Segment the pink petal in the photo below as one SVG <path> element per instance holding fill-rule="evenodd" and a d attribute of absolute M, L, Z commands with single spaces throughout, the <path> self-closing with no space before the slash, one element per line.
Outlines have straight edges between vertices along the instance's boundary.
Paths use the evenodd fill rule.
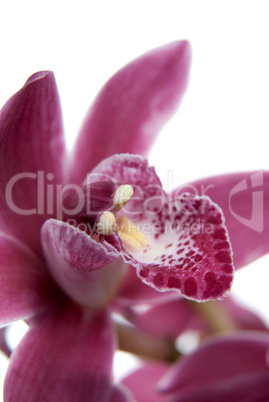
<path fill-rule="evenodd" d="M 88 310 L 83 310 L 74 305 L 69 304 L 61 306 L 56 306 L 47 314 L 42 315 L 29 330 L 12 356 L 5 381 L 4 392 L 5 400 L 12 402 L 34 402 L 38 401 L 51 402 L 57 402 L 61 401 L 70 402 L 78 401 L 83 402 L 107 402 L 111 391 L 111 372 L 114 346 L 113 331 L 108 313 L 104 311 L 92 312 Z"/>
<path fill-rule="evenodd" d="M 115 384 L 113 387 L 110 398 L 109 402 L 134 402 L 134 397 L 130 390 L 125 387 L 121 384 Z"/>
<path fill-rule="evenodd" d="M 183 395 L 180 393 L 169 397 L 169 402 L 216 402 L 214 401 L 223 402 L 231 401 L 240 402 L 253 402 L 255 401 L 264 402 L 269 400 L 269 391 L 268 387 L 269 377 L 268 373 L 261 372 L 247 375 L 243 378 L 232 378 L 226 381 L 221 384 L 209 386 L 202 389 L 191 391 Z"/>
<path fill-rule="evenodd" d="M 164 363 L 152 363 L 148 362 L 148 363 L 143 364 L 143 366 L 124 378 L 121 382 L 130 389 L 133 393 L 137 401 L 150 402 L 162 402 L 166 401 L 166 397 L 158 393 L 156 389 L 156 384 L 165 373 L 169 366 Z"/>
<path fill-rule="evenodd" d="M 46 307 L 53 301 L 53 297 L 57 295 L 57 290 L 46 270 L 42 261 L 38 258 L 25 246 L 15 239 L 11 237 L 2 234 L 0 237 L 0 250 L 1 248 L 0 260 L 0 326 L 8 324 L 20 319 L 26 319 L 30 317 Z"/>
<path fill-rule="evenodd" d="M 225 309 L 227 313 L 234 322 L 237 328 L 243 330 L 249 330 L 268 331 L 268 327 L 262 320 L 259 316 L 245 307 L 236 302 L 231 296 L 223 301 L 220 302 L 222 307 Z"/>
<path fill-rule="evenodd" d="M 55 280 L 59 285 L 70 297 L 81 305 L 93 308 L 100 308 L 100 306 L 106 305 L 116 290 L 125 268 L 121 259 L 116 259 L 119 255 L 116 249 L 106 243 L 106 247 L 75 227 L 63 222 L 55 220 L 48 220 L 44 225 L 42 229 L 42 240 L 44 252 L 50 272 Z"/>
<path fill-rule="evenodd" d="M 206 326 L 202 318 L 198 314 L 194 307 L 190 303 L 184 299 L 176 301 L 168 302 L 164 302 L 161 304 L 153 306 L 145 312 L 139 312 L 132 308 L 123 310 L 122 315 L 137 328 L 150 336 L 170 340 L 174 340 L 183 332 L 187 330 L 204 330 Z"/>
<path fill-rule="evenodd" d="M 101 91 L 91 108 L 82 127 L 75 149 L 73 163 L 70 171 L 71 181 L 80 183 L 96 164 L 101 160 L 113 154 L 128 152 L 146 155 L 158 133 L 173 113 L 178 105 L 187 86 L 190 57 L 190 44 L 186 41 L 178 41 L 154 50 L 133 61 L 112 77 Z"/>
<path fill-rule="evenodd" d="M 229 234 L 234 254 L 234 263 L 236 269 L 248 264 L 265 254 L 269 252 L 269 172 L 265 171 L 249 172 L 232 174 L 212 177 L 200 180 L 187 185 L 189 191 L 191 187 L 196 194 L 206 194 L 216 203 L 222 208 Z"/>
<path fill-rule="evenodd" d="M 120 212 L 129 218 L 134 228 L 139 228 L 146 237 L 146 244 L 136 250 L 126 246 L 127 254 L 124 247 L 120 250 L 125 262 L 137 268 L 138 275 L 142 281 L 160 291 L 175 290 L 180 291 L 185 297 L 198 301 L 221 299 L 227 296 L 231 288 L 234 270 L 232 262 L 232 254 L 227 231 L 224 225 L 224 220 L 221 209 L 207 197 L 194 196 L 186 194 L 174 198 L 170 197 L 164 192 L 154 169 L 150 167 L 145 159 L 137 155 L 122 154 L 113 156 L 103 161 L 94 169 L 92 173 L 95 180 L 105 180 L 109 177 L 120 184 L 128 184 L 134 187 L 134 195 Z"/>
<path fill-rule="evenodd" d="M 116 154 L 100 162 L 87 177 L 87 181 L 90 183 L 101 181 L 109 180 L 119 185 L 126 184 L 133 186 L 134 194 L 122 210 L 121 213 L 130 216 L 133 220 L 141 219 L 148 216 L 148 209 L 151 205 L 144 207 L 147 200 L 155 199 L 154 196 L 159 201 L 162 197 L 164 193 L 161 183 L 153 167 L 149 166 L 148 161 L 140 155 L 122 154 Z"/>
<path fill-rule="evenodd" d="M 249 379 L 258 375 L 266 375 L 269 382 L 269 369 L 266 363 L 265 358 L 269 345 L 269 338 L 268 334 L 257 332 L 250 332 L 244 331 L 244 334 L 240 332 L 226 336 L 213 337 L 200 346 L 195 352 L 179 360 L 171 369 L 159 384 L 158 388 L 166 393 L 173 393 L 177 392 L 178 400 L 185 395 L 202 392 L 203 390 L 212 388 L 216 390 L 222 391 L 225 385 L 231 386 L 234 391 L 237 381 L 247 386 Z"/>
<path fill-rule="evenodd" d="M 37 73 L 30 77 L 21 90 L 8 100 L 0 112 L 0 181 L 2 190 L 0 194 L 1 217 L 0 222 L 2 228 L 33 248 L 40 251 L 40 228 L 50 211 L 55 214 L 55 205 L 51 198 L 47 203 L 48 185 L 63 183 L 63 169 L 64 147 L 62 121 L 60 103 L 54 76 L 52 72 L 47 71 Z"/>

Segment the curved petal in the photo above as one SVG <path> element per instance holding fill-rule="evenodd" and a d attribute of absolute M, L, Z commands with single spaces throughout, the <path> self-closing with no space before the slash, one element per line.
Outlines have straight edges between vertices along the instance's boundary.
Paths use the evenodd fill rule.
<path fill-rule="evenodd" d="M 234 322 L 237 328 L 241 330 L 245 330 L 268 331 L 268 327 L 257 314 L 243 306 L 238 302 L 237 303 L 233 297 L 229 297 L 223 301 L 219 302 L 229 316 Z"/>
<path fill-rule="evenodd" d="M 106 305 L 114 293 L 123 274 L 125 268 L 121 259 L 116 258 L 120 256 L 116 249 L 106 243 L 106 247 L 102 244 L 94 240 L 84 232 L 64 222 L 51 219 L 46 221 L 42 229 L 42 241 L 44 252 L 50 272 L 58 284 L 73 300 L 84 306 L 95 308 Z"/>
<path fill-rule="evenodd" d="M 147 159 L 146 159 L 139 155 L 127 154 L 116 154 L 104 160 L 97 165 L 87 177 L 87 183 L 93 183 L 99 181 L 111 181 L 117 185 L 128 184 L 132 186 L 134 191 L 133 195 L 124 207 L 123 207 L 118 215 L 123 214 L 136 221 L 147 217 L 151 209 L 163 201 L 165 194 L 160 181 L 153 166 L 149 166 Z"/>
<path fill-rule="evenodd" d="M 42 401 L 47 402 L 69 401 L 92 402 L 98 401 L 103 402 L 108 401 L 111 390 L 111 374 L 114 345 L 114 336 L 108 312 L 103 310 L 96 312 L 85 311 L 74 305 L 55 306 L 48 314 L 42 315 L 31 327 L 11 357 L 10 363 L 5 381 L 4 390 L 5 400 L 17 402 L 17 401 L 28 402 Z"/>
<path fill-rule="evenodd" d="M 259 171 L 257 172 L 248 172 L 231 174 L 211 177 L 199 180 L 187 185 L 182 186 L 182 192 L 187 188 L 192 190 L 195 194 L 207 195 L 222 208 L 225 218 L 225 222 L 229 233 L 234 255 L 234 264 L 236 269 L 248 264 L 260 257 L 269 251 L 269 171 Z"/>
<path fill-rule="evenodd" d="M 157 134 L 178 106 L 187 85 L 190 60 L 190 44 L 186 41 L 178 41 L 159 48 L 148 53 L 130 63 L 111 78 L 99 94 L 89 112 L 83 125 L 76 144 L 73 161 L 70 172 L 71 181 L 80 183 L 93 167 L 103 159 L 113 154 L 128 152 L 146 155 Z"/>
<path fill-rule="evenodd" d="M 48 214 L 55 213 L 55 205 L 47 186 L 63 182 L 63 167 L 64 149 L 62 119 L 59 98 L 53 72 L 45 71 L 32 75 L 19 92 L 9 99 L 0 112 L 0 206 L 1 213 L 0 222 L 2 229 L 13 235 L 34 249 L 40 251 L 40 228 Z"/>
<path fill-rule="evenodd" d="M 269 338 L 268 334 L 257 332 L 250 332 L 244 331 L 225 336 L 213 337 L 207 341 L 195 351 L 191 354 L 179 360 L 159 383 L 158 388 L 165 393 L 176 393 L 182 397 L 186 394 L 205 389 L 212 387 L 218 388 L 222 390 L 224 385 L 230 382 L 242 381 L 246 385 L 251 377 L 257 374 L 266 375 L 269 380 L 269 369 L 266 363 L 265 357 L 269 346 Z"/>
<path fill-rule="evenodd" d="M 0 234 L 0 247 L 1 251 L 0 256 L 0 326 L 6 325 L 20 319 L 27 319 L 52 303 L 57 294 L 58 290 L 45 269 L 43 262 L 39 259 L 25 246 L 12 237 Z"/>
<path fill-rule="evenodd" d="M 170 302 L 164 302 L 161 304 L 153 306 L 143 313 L 130 308 L 122 311 L 122 313 L 127 320 L 132 323 L 135 327 L 144 332 L 152 337 L 156 337 L 169 340 L 175 340 L 183 331 L 190 330 L 205 330 L 206 326 L 203 320 L 189 302 L 184 299 Z"/>
<path fill-rule="evenodd" d="M 148 362 L 144 363 L 142 367 L 136 370 L 126 377 L 121 380 L 122 383 L 132 391 L 137 401 L 150 402 L 164 402 L 167 400 L 165 396 L 159 393 L 156 389 L 156 384 L 165 373 L 169 367 L 168 364 L 162 363 L 152 363 Z"/>
<path fill-rule="evenodd" d="M 269 390 L 268 386 L 269 380 L 269 374 L 262 372 L 247 375 L 243 378 L 230 379 L 220 384 L 205 387 L 202 389 L 192 391 L 192 390 L 185 394 L 177 394 L 170 396 L 169 401 L 172 402 L 194 402 L 216 402 L 214 401 L 223 402 L 231 401 L 242 402 L 265 401 L 269 400 Z"/>

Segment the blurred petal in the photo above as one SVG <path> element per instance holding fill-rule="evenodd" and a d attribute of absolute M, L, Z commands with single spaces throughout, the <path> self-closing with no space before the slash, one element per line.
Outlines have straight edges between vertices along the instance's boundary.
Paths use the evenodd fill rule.
<path fill-rule="evenodd" d="M 63 222 L 51 219 L 46 222 L 42 229 L 42 241 L 44 252 L 50 272 L 55 280 L 64 291 L 75 301 L 84 306 L 95 308 L 106 305 L 114 293 L 122 276 L 125 267 L 121 259 L 116 259 L 119 255 L 116 249 L 106 243 L 106 247 L 75 227 Z"/>
<path fill-rule="evenodd" d="M 134 402 L 134 397 L 130 390 L 125 387 L 121 384 L 115 384 L 113 387 L 109 402 Z"/>
<path fill-rule="evenodd" d="M 164 363 L 153 363 L 147 362 L 140 368 L 133 372 L 122 380 L 121 382 L 129 388 L 133 393 L 137 401 L 146 402 L 162 402 L 166 401 L 166 396 L 158 393 L 156 389 L 156 384 L 165 373 L 169 366 Z"/>
<path fill-rule="evenodd" d="M 223 301 L 215 303 L 221 303 L 230 317 L 235 323 L 238 329 L 245 330 L 251 330 L 268 331 L 268 327 L 266 325 L 259 316 L 252 311 L 241 305 L 241 304 L 231 297 L 229 297 Z"/>
<path fill-rule="evenodd" d="M 101 91 L 91 108 L 83 125 L 76 144 L 73 162 L 70 172 L 72 182 L 82 182 L 86 175 L 101 160 L 113 154 L 126 152 L 146 155 L 158 133 L 176 109 L 182 97 L 187 85 L 190 62 L 190 44 L 186 41 L 178 41 L 154 50 L 133 61 L 111 78 Z"/>
<path fill-rule="evenodd" d="M 6 325 L 20 319 L 26 319 L 48 306 L 54 300 L 52 295 L 56 295 L 57 290 L 49 275 L 45 269 L 43 264 L 29 249 L 14 238 L 1 234 L 0 237 L 0 247 L 1 251 L 0 256 L 0 326 Z"/>
<path fill-rule="evenodd" d="M 34 402 L 38 401 L 51 402 L 57 402 L 61 401 L 70 402 L 78 401 L 83 402 L 107 402 L 111 389 L 111 374 L 114 346 L 114 335 L 108 311 L 102 310 L 94 313 L 88 310 L 83 310 L 72 304 L 61 306 L 55 306 L 50 312 L 39 317 L 29 330 L 12 356 L 6 378 L 4 390 L 5 400 L 12 402 Z"/>
<path fill-rule="evenodd" d="M 177 392 L 178 400 L 182 396 L 190 394 L 210 388 L 217 389 L 221 392 L 226 385 L 236 388 L 236 381 L 247 386 L 249 379 L 253 376 L 259 375 L 266 376 L 269 381 L 269 369 L 266 363 L 265 357 L 269 346 L 269 335 L 261 332 L 248 332 L 244 331 L 226 336 L 213 337 L 200 346 L 195 352 L 179 360 L 171 369 L 159 384 L 158 388 L 166 393 Z"/>
<path fill-rule="evenodd" d="M 169 398 L 169 402 L 217 402 L 233 402 L 265 402 L 269 400 L 269 389 L 268 385 L 269 381 L 269 373 L 260 372 L 247 375 L 243 378 L 231 378 L 221 384 L 211 385 L 198 390 L 191 390 L 184 395 L 180 394 L 171 395 Z"/>
<path fill-rule="evenodd" d="M 205 330 L 205 324 L 202 319 L 188 301 L 183 299 L 170 302 L 164 302 L 161 304 L 153 306 L 144 312 L 140 312 L 133 309 L 126 309 L 122 312 L 125 318 L 132 323 L 135 327 L 151 336 L 169 340 L 175 340 L 183 331 L 190 330 Z"/>
<path fill-rule="evenodd" d="M 199 180 L 187 185 L 188 189 L 192 188 L 196 194 L 206 194 L 216 203 L 222 208 L 225 218 L 225 222 L 229 233 L 234 255 L 234 264 L 236 269 L 248 264 L 265 254 L 269 251 L 269 171 L 260 171 L 258 172 L 248 172 L 217 176 Z M 184 191 L 184 185 L 181 190 Z"/>
<path fill-rule="evenodd" d="M 0 112 L 0 201 L 1 213 L 0 222 L 2 229 L 12 234 L 34 249 L 40 251 L 40 228 L 46 217 L 48 208 L 53 210 L 55 206 L 51 199 L 46 205 L 47 195 L 47 180 L 50 185 L 63 182 L 63 167 L 64 149 L 62 119 L 59 98 L 53 72 L 45 71 L 32 75 L 19 92 L 9 99 Z"/>

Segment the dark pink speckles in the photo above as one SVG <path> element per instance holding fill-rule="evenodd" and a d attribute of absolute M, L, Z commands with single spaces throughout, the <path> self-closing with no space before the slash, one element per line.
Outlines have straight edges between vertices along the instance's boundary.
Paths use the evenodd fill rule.
<path fill-rule="evenodd" d="M 216 229 L 212 235 L 213 238 L 216 239 L 225 240 L 226 242 L 226 234 L 225 229 L 221 228 L 222 229 Z"/>
<path fill-rule="evenodd" d="M 204 278 L 206 283 L 206 289 L 204 293 L 204 297 L 209 298 L 215 298 L 222 294 L 230 288 L 232 280 L 232 276 L 224 275 L 223 275 L 219 278 L 212 272 L 207 272 Z"/>
<path fill-rule="evenodd" d="M 195 252 L 192 250 L 190 251 L 186 254 L 186 257 L 191 257 Z"/>
<path fill-rule="evenodd" d="M 224 242 L 217 243 L 214 245 L 214 249 L 217 250 L 226 249 L 224 248 L 229 248 L 230 246 L 228 241 L 224 241 Z"/>
<path fill-rule="evenodd" d="M 231 264 L 225 264 L 221 266 L 221 268 L 224 273 L 231 274 L 233 273 L 233 268 Z"/>
<path fill-rule="evenodd" d="M 168 280 L 167 287 L 171 289 L 171 288 L 180 289 L 181 285 L 181 283 L 180 279 L 179 279 L 175 277 L 170 277 Z"/>
<path fill-rule="evenodd" d="M 141 269 L 140 272 L 140 276 L 144 278 L 148 277 L 149 272 L 149 268 L 145 268 L 145 267 Z"/>
<path fill-rule="evenodd" d="M 198 254 L 193 257 L 193 258 L 195 262 L 200 262 L 203 258 L 203 256 L 199 254 Z"/>
<path fill-rule="evenodd" d="M 162 274 L 161 273 L 157 273 L 159 274 L 154 275 L 153 280 L 154 284 L 158 287 L 162 287 L 164 283 L 164 279 Z"/>
<path fill-rule="evenodd" d="M 184 283 L 185 292 L 186 296 L 190 297 L 194 297 L 193 298 L 197 295 L 198 289 L 197 283 L 195 279 L 193 278 L 188 278 Z"/>
<path fill-rule="evenodd" d="M 215 216 L 211 216 L 207 221 L 207 223 L 214 224 L 214 225 L 221 224 L 222 220 L 221 216 L 222 215 L 218 214 Z"/>
<path fill-rule="evenodd" d="M 231 263 L 232 262 L 230 253 L 228 252 L 230 251 L 220 251 L 214 255 L 215 259 L 219 262 L 227 263 Z"/>

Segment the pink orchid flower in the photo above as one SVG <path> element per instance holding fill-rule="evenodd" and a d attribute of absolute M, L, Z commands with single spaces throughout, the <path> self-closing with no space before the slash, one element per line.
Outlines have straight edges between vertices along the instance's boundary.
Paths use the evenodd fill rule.
<path fill-rule="evenodd" d="M 116 152 L 147 152 L 157 133 L 178 105 L 187 84 L 190 56 L 189 43 L 177 42 L 152 52 L 128 65 L 111 79 L 102 90 L 91 108 L 79 135 L 72 160 L 68 162 L 64 141 L 60 103 L 53 72 L 39 72 L 30 77 L 22 89 L 5 104 L 0 115 L 0 139 L 1 167 L 0 171 L 1 235 L 0 303 L 1 307 L 0 321 L 1 327 L 22 318 L 30 324 L 30 329 L 12 356 L 5 383 L 5 399 L 12 401 L 60 400 L 111 401 L 118 392 L 112 385 L 111 373 L 115 340 L 113 327 L 107 304 L 116 291 L 125 267 L 116 258 L 124 251 L 119 235 L 113 235 L 122 250 L 118 250 L 100 236 L 99 242 L 84 232 L 66 222 L 50 219 L 57 217 L 57 206 L 67 183 L 81 184 L 96 163 Z M 105 201 L 107 210 L 112 210 L 116 187 L 112 192 L 109 184 L 98 197 L 95 204 L 101 214 Z M 140 169 L 148 163 L 142 157 L 129 157 L 138 160 Z M 157 179 L 152 169 L 148 169 L 152 176 Z"/>
<path fill-rule="evenodd" d="M 30 77 L 24 86 L 5 104 L 0 115 L 1 253 L 0 268 L 0 325 L 7 325 L 22 318 L 30 324 L 30 329 L 12 356 L 5 383 L 5 399 L 11 401 L 61 400 L 70 401 L 111 401 L 119 396 L 126 399 L 123 391 L 112 383 L 111 374 L 115 337 L 109 306 L 126 300 L 126 288 L 131 292 L 129 300 L 138 299 L 142 292 L 144 299 L 166 299 L 157 290 L 177 298 L 181 295 L 199 301 L 223 298 L 228 295 L 233 279 L 233 268 L 231 247 L 224 219 L 230 210 L 225 203 L 232 186 L 240 177 L 212 178 L 216 189 L 220 186 L 224 194 L 220 201 L 224 212 L 206 195 L 181 194 L 176 190 L 170 195 L 166 195 L 154 170 L 144 158 L 158 132 L 176 108 L 186 87 L 190 60 L 189 44 L 184 41 L 170 44 L 145 55 L 125 67 L 107 83 L 92 106 L 81 129 L 71 160 L 67 156 L 64 143 L 60 104 L 54 77 L 51 72 L 39 72 Z M 269 251 L 263 240 L 256 251 L 256 236 L 249 236 L 247 254 L 240 253 L 243 248 L 235 238 L 234 242 L 238 265 Z M 231 223 L 231 228 L 236 235 L 245 233 L 245 226 L 235 219 Z M 135 268 L 143 283 L 132 276 Z M 267 228 L 258 238 L 264 240 L 268 233 Z M 145 227 L 156 229 L 145 233 Z M 249 206 L 249 201 L 242 204 Z"/>

